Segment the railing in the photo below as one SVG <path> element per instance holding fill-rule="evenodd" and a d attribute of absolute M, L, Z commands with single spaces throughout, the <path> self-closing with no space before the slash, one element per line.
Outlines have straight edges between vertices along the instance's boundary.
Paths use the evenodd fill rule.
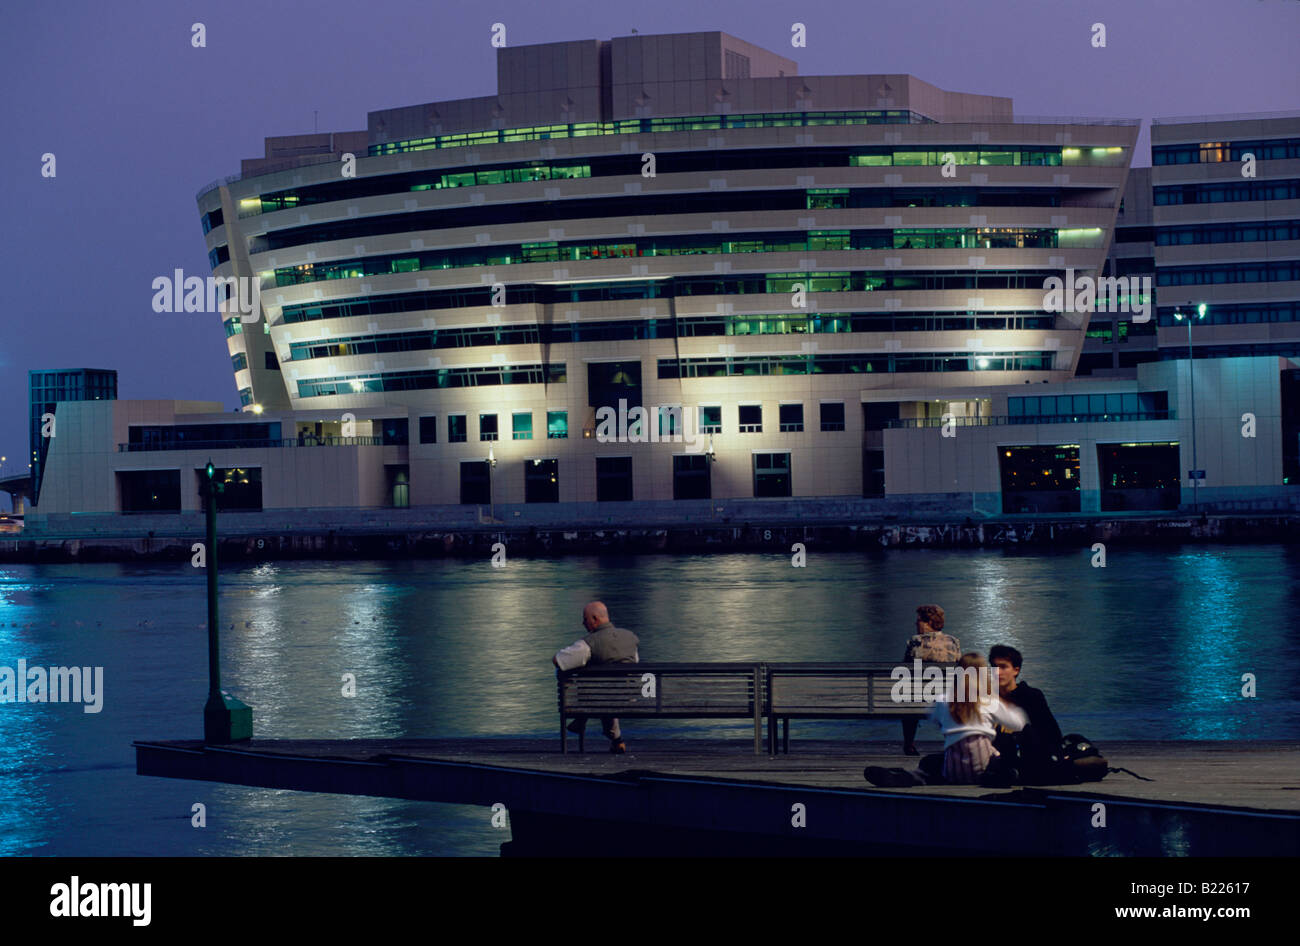
<path fill-rule="evenodd" d="M 1060 124 L 1090 126 L 1133 126 L 1141 124 L 1142 119 L 1136 118 L 1092 117 L 1084 116 L 982 115 L 984 116 L 964 116 L 939 119 L 939 124 Z"/>
<path fill-rule="evenodd" d="M 1118 412 L 1098 414 L 1027 415 L 1021 416 L 955 417 L 945 420 L 941 418 L 897 419 L 886 421 L 887 429 L 909 429 L 951 426 L 965 427 L 1002 426 L 1067 423 L 1133 422 L 1137 421 L 1176 420 L 1176 414 L 1173 410 L 1140 412 Z"/>
<path fill-rule="evenodd" d="M 1296 118 L 1300 117 L 1300 111 L 1292 110 L 1278 110 L 1278 111 L 1232 114 L 1203 115 L 1189 116 L 1177 116 L 1151 119 L 1152 125 L 1166 125 L 1217 122 L 1240 121 Z"/>
<path fill-rule="evenodd" d="M 145 452 L 191 450 L 238 449 L 280 448 L 315 446 L 385 446 L 383 438 L 374 436 L 358 437 L 324 436 L 306 435 L 300 438 L 191 441 L 156 443 L 118 443 L 118 452 Z"/>
<path fill-rule="evenodd" d="M 303 155 L 269 164 L 250 172 L 246 175 L 242 172 L 214 180 L 200 188 L 196 194 L 196 201 L 213 189 L 238 182 L 247 177 L 255 177 L 292 169 L 309 167 L 338 161 L 341 152 L 331 152 L 314 155 Z M 317 157 L 320 160 L 303 160 Z"/>

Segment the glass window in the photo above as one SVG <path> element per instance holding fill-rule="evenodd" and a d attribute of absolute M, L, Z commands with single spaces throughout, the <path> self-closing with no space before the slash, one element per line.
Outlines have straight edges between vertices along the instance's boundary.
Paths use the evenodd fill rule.
<path fill-rule="evenodd" d="M 480 441 L 496 441 L 498 438 L 498 416 L 495 414 L 479 414 Z"/>
<path fill-rule="evenodd" d="M 710 465 L 708 457 L 703 454 L 689 454 L 673 456 L 673 500 L 704 499 L 711 499 Z"/>
<path fill-rule="evenodd" d="M 532 459 L 524 461 L 525 489 L 525 503 L 558 502 L 558 459 Z"/>
<path fill-rule="evenodd" d="M 843 403 L 821 403 L 820 408 L 820 428 L 822 432 L 833 431 L 845 431 L 845 407 Z"/>
<path fill-rule="evenodd" d="M 803 404 L 781 404 L 779 408 L 779 428 L 781 432 L 803 432 Z"/>
<path fill-rule="evenodd" d="M 751 433 L 762 432 L 762 410 L 761 405 L 739 405 L 739 433 Z"/>
<path fill-rule="evenodd" d="M 699 407 L 699 427 L 700 433 L 709 434 L 721 433 L 722 429 L 721 412 L 721 406 L 712 405 Z"/>
<path fill-rule="evenodd" d="M 381 421 L 382 443 L 386 445 L 407 445 L 409 441 L 408 428 L 408 418 L 389 418 Z"/>
<path fill-rule="evenodd" d="M 460 462 L 460 504 L 487 505 L 492 502 L 490 477 L 491 471 L 487 461 L 478 460 Z"/>
<path fill-rule="evenodd" d="M 658 437 L 665 438 L 681 435 L 683 425 L 682 408 L 675 406 L 661 406 L 657 408 L 658 414 Z"/>
<path fill-rule="evenodd" d="M 753 463 L 754 483 L 754 497 L 791 497 L 790 453 L 760 453 L 754 455 Z"/>
<path fill-rule="evenodd" d="M 547 416 L 547 439 L 567 439 L 568 435 L 567 411 L 548 411 Z"/>
<path fill-rule="evenodd" d="M 448 443 L 467 442 L 467 417 L 463 414 L 454 414 L 448 416 Z"/>
<path fill-rule="evenodd" d="M 596 457 L 596 498 L 598 502 L 619 501 L 633 501 L 632 457 Z"/>
<path fill-rule="evenodd" d="M 532 412 L 517 412 L 512 415 L 512 440 L 532 440 Z"/>
<path fill-rule="evenodd" d="M 419 441 L 421 444 L 428 443 L 437 443 L 437 417 L 433 415 L 419 417 Z"/>

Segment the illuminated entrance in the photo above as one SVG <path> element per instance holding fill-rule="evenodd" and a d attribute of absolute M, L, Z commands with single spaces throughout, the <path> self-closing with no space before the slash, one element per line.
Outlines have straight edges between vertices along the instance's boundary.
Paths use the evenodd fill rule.
<path fill-rule="evenodd" d="M 1148 510 L 1178 509 L 1181 493 L 1179 470 L 1179 443 L 1122 443 L 1097 445 L 1100 482 L 1100 507 L 1102 511 Z"/>
<path fill-rule="evenodd" d="M 1081 510 L 1081 499 L 1079 475 L 1079 444 L 1052 445 L 998 446 L 1004 513 L 1042 513 L 1077 512 Z"/>

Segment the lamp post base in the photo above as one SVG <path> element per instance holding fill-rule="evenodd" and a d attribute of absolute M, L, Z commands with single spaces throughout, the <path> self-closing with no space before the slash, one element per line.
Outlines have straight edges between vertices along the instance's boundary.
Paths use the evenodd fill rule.
<path fill-rule="evenodd" d="M 217 697 L 209 697 L 204 709 L 204 743 L 209 744 L 226 744 L 234 742 L 250 740 L 252 736 L 252 712 L 250 706 L 224 693 Z"/>

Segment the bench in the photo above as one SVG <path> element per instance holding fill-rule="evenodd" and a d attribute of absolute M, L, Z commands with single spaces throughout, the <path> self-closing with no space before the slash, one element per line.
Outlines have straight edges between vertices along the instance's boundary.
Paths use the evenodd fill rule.
<path fill-rule="evenodd" d="M 781 730 L 782 751 L 789 752 L 789 723 L 791 719 L 921 719 L 930 713 L 933 704 L 909 699 L 895 703 L 891 694 L 897 682 L 892 675 L 900 662 L 875 661 L 850 663 L 643 663 L 588 666 L 557 674 L 562 752 L 567 753 L 567 723 L 576 717 L 752 719 L 756 754 L 761 752 L 762 719 L 767 718 L 769 753 L 776 754 L 778 723 Z M 924 667 L 953 668 L 955 663 L 926 663 Z M 579 752 L 585 751 L 585 733 L 579 736 Z"/>
<path fill-rule="evenodd" d="M 873 661 L 853 663 L 764 663 L 768 724 L 769 752 L 775 755 L 777 722 L 782 726 L 782 751 L 789 752 L 789 719 L 922 719 L 932 711 L 933 703 L 912 700 L 910 690 L 906 701 L 895 702 L 891 694 L 898 681 L 891 674 L 902 662 Z M 924 667 L 955 668 L 955 663 L 925 662 Z"/>
<path fill-rule="evenodd" d="M 754 727 L 754 752 L 760 754 L 762 743 L 762 721 L 766 707 L 764 665 L 755 663 L 637 663 L 588 666 L 556 674 L 560 717 L 561 752 L 567 752 L 567 722 L 578 717 L 751 719 Z M 585 733 L 579 735 L 579 753 L 585 750 Z"/>

